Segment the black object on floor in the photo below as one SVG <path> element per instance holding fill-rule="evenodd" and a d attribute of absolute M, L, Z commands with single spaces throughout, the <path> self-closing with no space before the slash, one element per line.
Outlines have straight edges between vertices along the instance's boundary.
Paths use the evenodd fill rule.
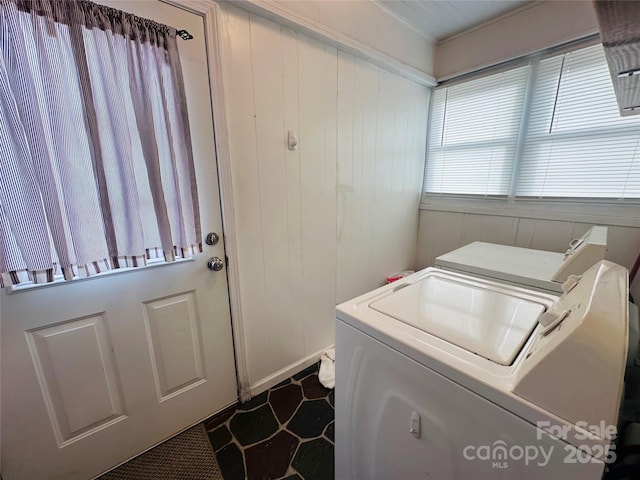
<path fill-rule="evenodd" d="M 308 368 L 243 404 L 219 414 L 206 421 L 205 426 L 225 480 L 332 480 L 334 476 L 334 391 L 326 389 L 318 381 L 318 363 Z"/>

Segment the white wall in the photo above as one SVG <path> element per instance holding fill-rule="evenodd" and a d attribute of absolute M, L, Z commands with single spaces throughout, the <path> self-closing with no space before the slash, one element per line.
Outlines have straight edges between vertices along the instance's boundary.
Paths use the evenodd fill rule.
<path fill-rule="evenodd" d="M 438 80 L 471 71 L 577 39 L 598 32 L 597 20 L 590 0 L 553 0 L 542 2 L 534 2 L 529 6 L 452 37 L 442 42 L 436 47 L 435 64 L 435 75 Z"/>
<path fill-rule="evenodd" d="M 336 50 L 281 28 L 273 23 L 226 5 L 222 11 L 225 42 L 222 53 L 223 84 L 228 125 L 239 252 L 240 299 L 243 313 L 250 383 L 255 385 L 287 366 L 333 343 L 333 303 L 335 296 L 335 259 L 336 79 Z M 292 152 L 287 149 L 287 132 L 290 128 L 299 135 L 299 148 Z"/>
<path fill-rule="evenodd" d="M 260 392 L 317 359 L 319 351 L 334 342 L 335 299 L 377 286 L 391 270 L 414 266 L 417 238 L 417 222 L 425 144 L 428 89 L 308 37 L 225 3 L 220 10 L 222 72 L 236 218 L 241 308 L 245 334 L 249 383 L 253 395 Z M 287 150 L 287 130 L 298 132 L 299 146 L 295 152 Z"/>
<path fill-rule="evenodd" d="M 424 166 L 429 90 L 369 64 L 348 54 L 338 53 L 338 244 L 337 299 L 338 303 L 366 292 L 383 284 L 386 277 L 396 271 L 415 268 L 418 211 Z"/>
<path fill-rule="evenodd" d="M 432 266 L 436 257 L 474 241 L 481 241 L 549 251 L 564 252 L 567 248 L 570 240 L 581 236 L 594 224 L 583 221 L 556 220 L 487 214 L 467 213 L 442 210 L 420 210 L 419 242 L 417 260 L 418 268 Z M 611 217 L 607 223 L 608 229 L 608 250 L 605 258 L 631 269 L 636 257 L 640 251 L 640 227 L 627 225 L 628 222 L 616 222 L 615 217 Z M 632 290 L 635 299 L 640 299 L 640 279 L 635 280 Z"/>
<path fill-rule="evenodd" d="M 314 37 L 323 36 L 323 41 L 339 43 L 357 50 L 359 54 L 373 57 L 377 60 L 386 59 L 391 64 L 407 70 L 415 70 L 415 74 L 433 83 L 434 43 L 389 14 L 373 2 L 365 0 L 216 0 L 222 2 L 230 2 L 245 9 Z"/>
<path fill-rule="evenodd" d="M 331 1 L 283 0 L 276 0 L 288 10 L 313 21 L 320 25 L 324 25 L 336 32 L 354 39 L 427 74 L 433 74 L 433 43 L 417 33 L 406 25 L 397 20 L 368 0 Z"/>

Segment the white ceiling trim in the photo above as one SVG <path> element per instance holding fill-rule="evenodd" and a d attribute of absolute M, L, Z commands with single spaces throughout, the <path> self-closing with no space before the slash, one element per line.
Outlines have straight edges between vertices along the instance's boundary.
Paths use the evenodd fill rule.
<path fill-rule="evenodd" d="M 340 33 L 324 25 L 292 12 L 273 0 L 215 0 L 219 3 L 228 3 L 276 22 L 333 46 L 338 49 L 365 59 L 378 66 L 419 84 L 431 87 L 437 86 L 435 77 L 402 62 L 349 36 Z"/>
<path fill-rule="evenodd" d="M 409 22 L 404 18 L 378 0 L 367 0 L 371 3 L 383 11 L 388 15 L 394 18 L 394 19 L 425 39 L 435 44 L 438 42 L 436 38 Z"/>
<path fill-rule="evenodd" d="M 409 0 L 367 0 L 389 15 L 424 38 L 438 43 L 487 23 L 491 23 L 495 18 L 499 18 L 527 5 L 527 1 L 532 4 L 541 3 L 546 0 L 429 0 L 425 1 Z"/>
<path fill-rule="evenodd" d="M 539 1 L 539 0 L 521 6 L 495 17 L 473 26 L 469 28 L 440 40 L 436 42 L 436 45 L 440 45 L 456 39 L 483 28 L 524 11 L 538 6 L 548 0 Z"/>

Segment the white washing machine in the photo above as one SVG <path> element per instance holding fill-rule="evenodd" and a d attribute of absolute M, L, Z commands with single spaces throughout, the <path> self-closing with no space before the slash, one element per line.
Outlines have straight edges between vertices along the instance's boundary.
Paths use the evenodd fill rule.
<path fill-rule="evenodd" d="M 580 275 L 594 264 L 604 258 L 607 247 L 607 226 L 594 226 L 580 238 L 571 241 L 565 253 L 552 252 L 483 242 L 474 242 L 436 258 L 434 265 L 439 268 L 466 273 L 546 291 L 562 293 L 561 284 L 571 275 Z"/>
<path fill-rule="evenodd" d="M 606 464 L 616 453 L 608 449 L 616 432 L 627 352 L 628 318 L 627 306 L 628 276 L 625 268 L 603 260 L 584 273 L 561 297 L 431 267 L 336 307 L 336 480 L 438 480 L 531 479 L 600 480 Z"/>

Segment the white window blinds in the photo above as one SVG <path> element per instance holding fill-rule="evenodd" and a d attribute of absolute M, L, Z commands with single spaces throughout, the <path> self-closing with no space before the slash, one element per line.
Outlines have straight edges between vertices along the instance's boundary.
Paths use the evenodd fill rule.
<path fill-rule="evenodd" d="M 433 97 L 425 183 L 425 193 L 484 196 L 495 195 L 537 198 L 640 199 L 640 116 L 620 117 L 602 47 L 597 45 L 544 59 L 532 61 L 530 65 L 445 88 L 436 89 Z M 526 80 L 530 71 L 532 76 L 528 85 Z"/>
<path fill-rule="evenodd" d="M 445 88 L 436 89 L 433 96 L 427 158 L 426 191 L 430 193 L 466 194 L 493 196 L 508 194 L 521 118 L 528 66 Z"/>
<path fill-rule="evenodd" d="M 609 198 L 619 199 L 640 197 L 640 116 L 620 117 L 603 50 L 600 44 L 541 61 L 537 73 L 516 192 L 518 196 L 537 197 Z"/>

